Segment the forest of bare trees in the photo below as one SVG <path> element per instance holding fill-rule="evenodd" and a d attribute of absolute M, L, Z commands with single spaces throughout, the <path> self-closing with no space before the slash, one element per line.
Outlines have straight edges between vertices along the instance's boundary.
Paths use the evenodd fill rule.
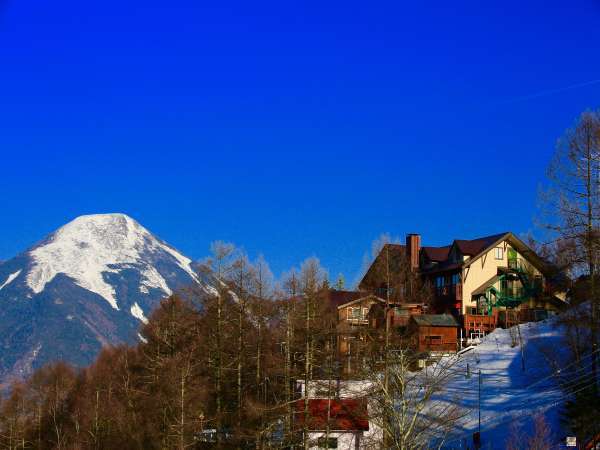
<path fill-rule="evenodd" d="M 263 258 L 251 263 L 245 254 L 224 243 L 214 243 L 212 255 L 203 265 L 203 270 L 210 270 L 216 281 L 215 292 L 208 294 L 199 288 L 188 290 L 164 300 L 141 331 L 144 341 L 138 345 L 106 348 L 92 366 L 79 371 L 60 362 L 39 370 L 29 379 L 14 384 L 9 394 L 0 405 L 0 448 L 116 448 L 123 449 L 178 448 L 263 448 L 276 440 L 281 445 L 289 445 L 297 436 L 292 431 L 292 403 L 296 397 L 294 380 L 307 380 L 331 370 L 334 346 L 331 342 L 335 317 L 324 310 L 316 298 L 326 282 L 325 272 L 315 258 L 307 260 L 298 272 L 292 271 L 277 290 L 272 282 L 272 274 Z"/>

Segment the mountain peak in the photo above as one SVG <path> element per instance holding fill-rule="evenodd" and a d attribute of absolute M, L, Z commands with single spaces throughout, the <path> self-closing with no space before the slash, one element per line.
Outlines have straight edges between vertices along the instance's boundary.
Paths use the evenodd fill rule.
<path fill-rule="evenodd" d="M 196 276 L 191 267 L 191 260 L 158 239 L 132 218 L 122 213 L 98 214 L 80 216 L 60 228 L 40 244 L 28 252 L 33 262 L 27 277 L 27 283 L 34 293 L 39 293 L 59 273 L 70 277 L 80 286 L 99 295 L 109 302 L 114 309 L 119 309 L 114 289 L 107 280 L 107 275 L 119 272 L 124 269 L 137 268 L 142 274 L 141 289 L 154 288 L 160 289 L 167 295 L 171 294 L 168 284 L 151 262 L 157 259 L 166 258 L 175 263 L 195 280 Z"/>
<path fill-rule="evenodd" d="M 191 260 L 158 238 L 131 217 L 121 213 L 81 215 L 58 229 L 32 248 L 0 265 L 0 349 L 0 385 L 12 376 L 22 377 L 49 361 L 64 360 L 80 366 L 90 364 L 103 346 L 137 342 L 141 338 L 138 333 L 140 325 L 145 323 L 161 300 L 178 289 L 194 285 L 207 293 L 214 292 L 213 281 L 207 274 L 196 274 L 191 267 Z"/>

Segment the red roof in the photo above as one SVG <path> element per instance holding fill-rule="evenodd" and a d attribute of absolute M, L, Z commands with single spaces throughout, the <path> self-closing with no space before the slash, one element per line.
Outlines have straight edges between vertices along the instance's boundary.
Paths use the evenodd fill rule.
<path fill-rule="evenodd" d="M 329 429 L 332 431 L 369 431 L 369 425 L 367 411 L 367 404 L 365 399 L 308 399 L 308 429 L 312 431 L 321 431 L 327 429 L 327 424 L 328 406 L 329 408 Z M 298 399 L 295 404 L 295 424 L 297 428 L 303 428 L 304 422 L 304 399 Z"/>

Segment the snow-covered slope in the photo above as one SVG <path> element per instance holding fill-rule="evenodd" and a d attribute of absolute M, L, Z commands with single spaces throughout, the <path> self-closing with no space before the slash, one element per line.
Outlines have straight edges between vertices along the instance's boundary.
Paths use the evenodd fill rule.
<path fill-rule="evenodd" d="M 10 274 L 7 278 L 5 282 L 0 285 L 0 290 L 9 284 L 17 277 L 18 277 L 21 272 L 21 270 L 19 270 L 14 273 Z"/>
<path fill-rule="evenodd" d="M 481 371 L 481 426 L 484 448 L 504 449 L 511 424 L 515 421 L 526 434 L 532 432 L 534 416 L 542 414 L 552 430 L 554 440 L 558 442 L 562 435 L 558 412 L 565 398 L 556 381 L 567 364 L 567 347 L 564 340 L 564 330 L 554 318 L 541 322 L 524 324 L 519 327 L 523 344 L 521 348 L 517 330 L 498 329 L 483 339 L 482 343 L 473 350 L 461 356 L 452 368 L 454 374 L 443 396 L 448 401 L 458 402 L 466 415 L 459 421 L 456 431 L 447 442 L 446 448 L 464 448 L 464 441 L 471 445 L 472 433 L 478 430 L 479 417 L 478 396 L 479 371 Z"/>
<path fill-rule="evenodd" d="M 161 299 L 182 287 L 196 285 L 208 292 L 214 291 L 211 282 L 195 273 L 191 265 L 191 260 L 155 236 L 133 219 L 123 214 L 99 214 L 79 217 L 62 227 L 29 250 L 0 264 L 0 382 L 9 375 L 23 376 L 46 361 L 62 359 L 78 364 L 89 364 L 102 346 L 136 341 L 138 328 L 145 322 Z"/>

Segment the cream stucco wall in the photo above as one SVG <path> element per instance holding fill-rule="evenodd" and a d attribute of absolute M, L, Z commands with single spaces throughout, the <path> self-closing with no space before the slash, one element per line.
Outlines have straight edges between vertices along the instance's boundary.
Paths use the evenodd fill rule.
<path fill-rule="evenodd" d="M 498 271 L 498 267 L 508 267 L 508 250 L 510 245 L 506 240 L 496 246 L 503 249 L 502 259 L 495 259 L 495 247 L 490 249 L 487 253 L 475 260 L 468 266 L 462 269 L 463 297 L 462 315 L 471 310 L 468 309 L 476 306 L 476 302 L 472 301 L 472 292 L 496 275 Z M 526 265 L 533 275 L 541 275 L 539 271 L 532 266 L 521 254 L 517 252 L 517 258 L 525 262 Z M 497 289 L 499 283 L 495 283 Z"/>

